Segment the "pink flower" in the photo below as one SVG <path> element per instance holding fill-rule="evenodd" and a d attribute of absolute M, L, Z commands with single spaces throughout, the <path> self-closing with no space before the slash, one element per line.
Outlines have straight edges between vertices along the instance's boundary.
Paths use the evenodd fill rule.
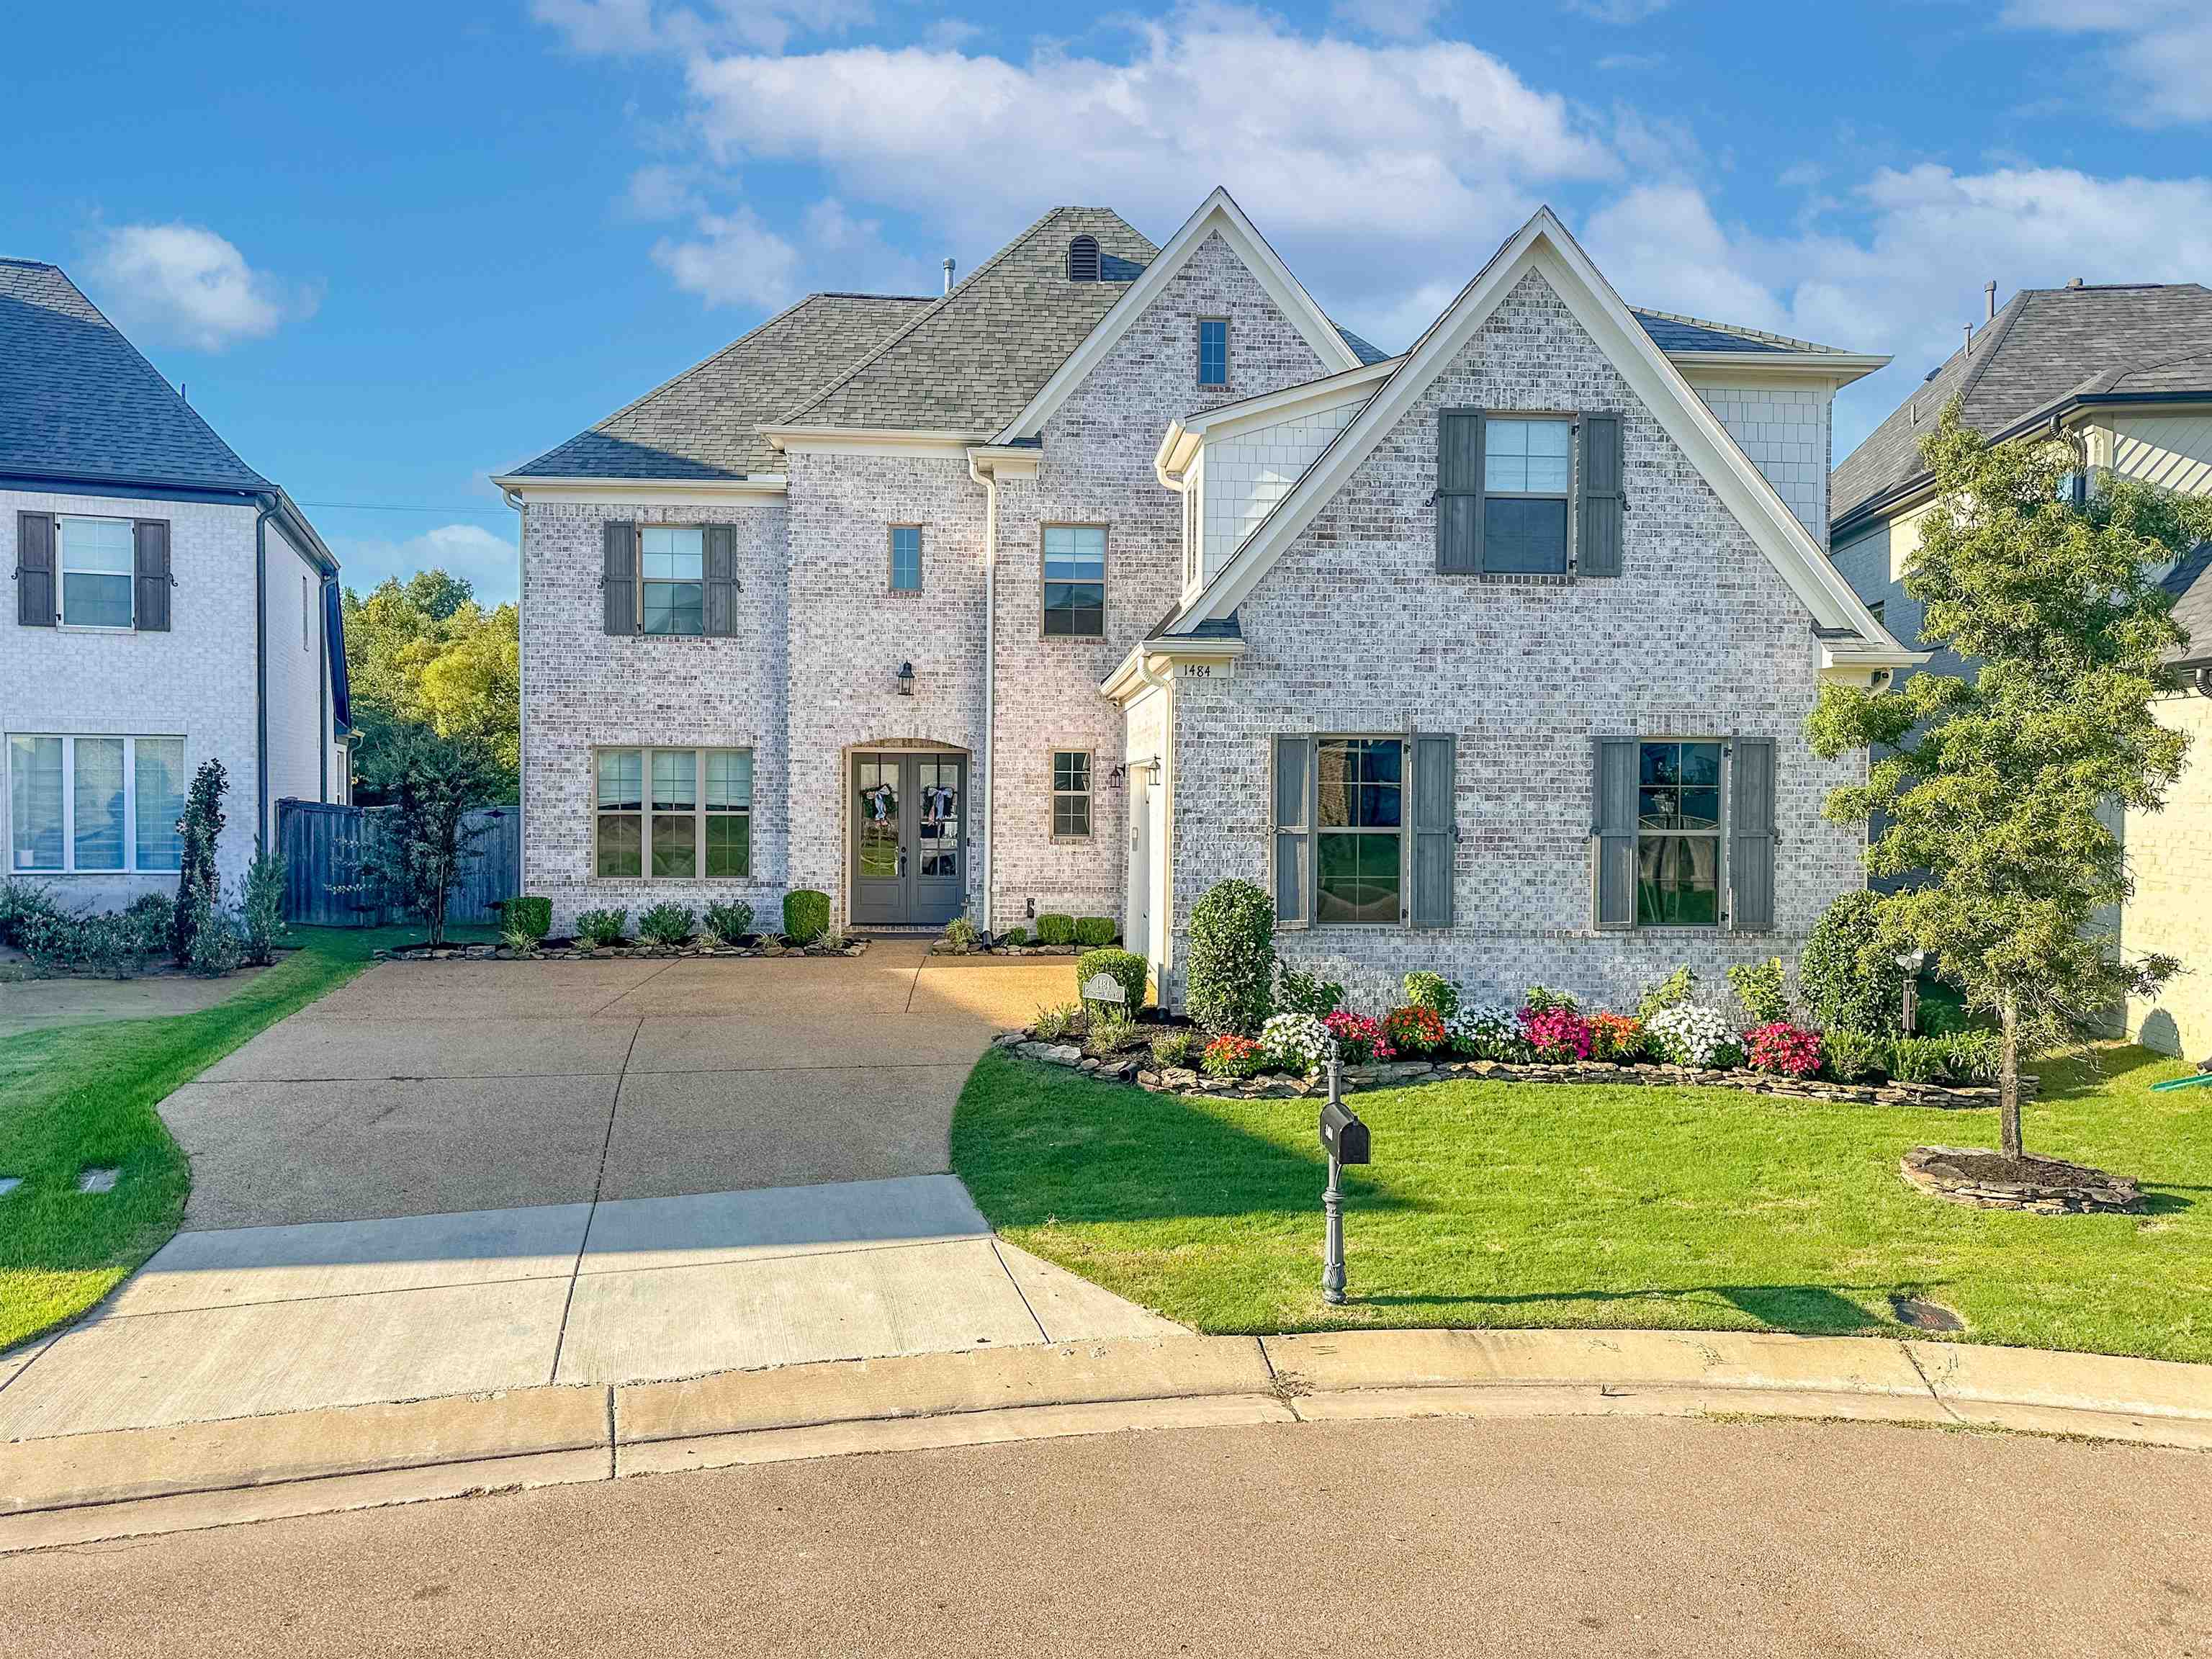
<path fill-rule="evenodd" d="M 1379 1020 L 1339 1009 L 1324 1017 L 1322 1024 L 1339 1045 L 1340 1057 L 1346 1063 L 1393 1059 L 1396 1051 Z"/>
<path fill-rule="evenodd" d="M 1523 1037 L 1532 1045 L 1540 1059 L 1560 1062 L 1589 1059 L 1592 1050 L 1595 1036 L 1589 1021 L 1575 1010 L 1565 1008 L 1538 1010 L 1523 1007 L 1517 1017 Z"/>
<path fill-rule="evenodd" d="M 1752 1067 L 1761 1072 L 1796 1078 L 1809 1077 L 1818 1071 L 1821 1061 L 1820 1033 L 1783 1020 L 1756 1026 L 1745 1034 L 1747 1054 Z"/>

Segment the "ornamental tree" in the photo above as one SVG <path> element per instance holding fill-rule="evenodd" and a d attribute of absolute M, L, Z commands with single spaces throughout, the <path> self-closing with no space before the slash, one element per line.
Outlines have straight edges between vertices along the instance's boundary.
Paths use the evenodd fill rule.
<path fill-rule="evenodd" d="M 1906 884 L 1876 898 L 1876 927 L 1885 949 L 1920 949 L 2001 1025 L 2001 1136 L 2005 1157 L 2021 1158 L 2020 1055 L 2094 1030 L 2118 1000 L 2156 989 L 2179 966 L 2167 957 L 2124 957 L 2092 924 L 2097 910 L 2124 901 L 2131 888 L 2121 841 L 2098 815 L 2105 803 L 2155 811 L 2181 770 L 2186 739 L 2153 718 L 2166 653 L 2185 641 L 2155 573 L 2212 532 L 2212 504 L 2113 477 L 2079 507 L 2061 486 L 2079 462 L 2063 441 L 1988 443 L 1960 420 L 1954 403 L 1921 443 L 1936 490 L 1903 586 L 1925 609 L 1922 643 L 1948 647 L 1969 665 L 1964 673 L 1917 672 L 1894 690 L 1825 685 L 1808 727 L 1813 750 L 1824 757 L 1869 749 L 1868 781 L 1833 791 L 1825 810 L 1832 821 L 1881 823 L 1865 854 L 1869 872 Z"/>
<path fill-rule="evenodd" d="M 363 876 L 426 922 L 430 945 L 444 945 L 449 895 L 460 882 L 463 866 L 489 832 L 489 825 L 469 823 L 469 813 L 488 802 L 498 785 L 501 771 L 487 744 L 476 738 L 445 738 L 422 727 L 399 727 L 378 757 L 383 792 L 392 804 L 380 815 L 375 833 L 363 837 Z"/>

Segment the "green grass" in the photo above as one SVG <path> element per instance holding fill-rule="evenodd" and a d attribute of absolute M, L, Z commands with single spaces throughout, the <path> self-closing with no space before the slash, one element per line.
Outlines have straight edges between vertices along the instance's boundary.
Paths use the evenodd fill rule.
<path fill-rule="evenodd" d="M 419 927 L 368 930 L 298 929 L 288 941 L 301 947 L 211 1007 L 185 1016 L 106 1022 L 38 1031 L 0 1041 L 0 1175 L 22 1177 L 23 1184 L 0 1200 L 0 1352 L 81 1314 L 95 1304 L 175 1232 L 191 1182 L 187 1164 L 155 1109 L 167 1094 L 268 1026 L 331 991 L 367 966 L 372 950 L 421 936 Z M 88 1167 L 117 1167 L 121 1175 L 112 1194 L 91 1196 L 76 1192 L 78 1173 Z"/>
<path fill-rule="evenodd" d="M 994 1224 L 1017 1243 L 1131 1298 L 1207 1332 L 1255 1333 L 1350 1327 L 1626 1327 L 1897 1334 L 1889 1295 L 1923 1294 L 1958 1311 L 1972 1340 L 2212 1362 L 2212 1089 L 2151 1095 L 2148 1085 L 2186 1068 L 2137 1048 L 2102 1050 L 2100 1075 L 2080 1061 L 2044 1066 L 2045 1097 L 2028 1109 L 2028 1147 L 2138 1176 L 2150 1203 L 2143 1216 L 2038 1217 L 1966 1208 L 1928 1198 L 1903 1183 L 1898 1159 L 1915 1144 L 1995 1145 L 1995 1113 L 1797 1103 L 1729 1091 L 1459 1082 L 1361 1094 L 1353 1103 L 1371 1125 L 1376 1163 L 1346 1173 L 1350 1304 L 1330 1310 L 1319 1298 L 1322 1162 L 1310 1101 L 1214 1103 L 1149 1094 L 994 1052 L 979 1063 L 962 1094 L 952 1132 L 953 1164 Z"/>

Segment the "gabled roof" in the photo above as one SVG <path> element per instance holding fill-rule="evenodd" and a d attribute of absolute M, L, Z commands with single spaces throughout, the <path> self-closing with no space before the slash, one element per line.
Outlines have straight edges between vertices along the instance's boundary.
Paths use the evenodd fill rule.
<path fill-rule="evenodd" d="M 1794 353 L 1852 356 L 1842 349 L 1734 325 L 1644 307 L 1632 307 L 1631 314 L 1662 350 L 1671 353 L 1720 351 L 1741 353 L 1749 356 Z"/>
<path fill-rule="evenodd" d="M 2179 562 L 2160 584 L 2174 600 L 2171 615 L 2190 635 L 2189 643 L 2171 653 L 2169 661 L 2191 667 L 2212 664 L 2212 541 L 2203 542 Z"/>
<path fill-rule="evenodd" d="M 267 492 L 274 487 L 244 462 L 56 265 L 37 261 L 0 258 L 0 474 L 72 481 Z"/>
<path fill-rule="evenodd" d="M 1231 613 L 1476 332 L 1526 271 L 1540 273 L 1747 531 L 1807 609 L 1830 662 L 1857 668 L 1888 667 L 1925 659 L 1896 642 L 1838 574 L 1788 506 L 1614 291 L 1549 209 L 1544 207 L 1505 244 L 1401 362 L 1368 403 L 1281 498 L 1200 594 L 1159 632 L 1182 640 Z"/>
<path fill-rule="evenodd" d="M 696 480 L 739 478 L 778 471 L 779 463 L 757 428 L 792 403 L 860 361 L 933 302 L 930 298 L 830 293 L 812 295 L 767 320 L 732 344 L 520 468 L 513 476 L 569 478 Z"/>
<path fill-rule="evenodd" d="M 1838 526 L 1880 502 L 1902 500 L 1927 480 L 1917 443 L 1954 395 L 1960 398 L 1965 423 L 1992 437 L 2060 411 L 2078 398 L 2212 394 L 2212 290 L 2197 283 L 2100 285 L 2022 290 L 1937 368 L 1831 475 L 1831 497 Z"/>
<path fill-rule="evenodd" d="M 1158 250 L 1109 209 L 1064 207 L 1054 209 L 842 374 L 766 422 L 772 428 L 932 431 L 988 435 L 1012 419 L 1127 291 Z M 1066 267 L 1069 243 L 1086 234 L 1099 244 L 1105 280 L 1071 282 Z"/>

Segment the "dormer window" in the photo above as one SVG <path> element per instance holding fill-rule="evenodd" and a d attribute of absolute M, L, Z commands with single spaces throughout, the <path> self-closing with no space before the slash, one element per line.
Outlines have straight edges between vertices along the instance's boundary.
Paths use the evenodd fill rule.
<path fill-rule="evenodd" d="M 1067 275 L 1070 282 L 1095 283 L 1102 279 L 1102 263 L 1099 246 L 1096 239 L 1087 235 L 1073 238 L 1069 246 L 1067 258 Z"/>

